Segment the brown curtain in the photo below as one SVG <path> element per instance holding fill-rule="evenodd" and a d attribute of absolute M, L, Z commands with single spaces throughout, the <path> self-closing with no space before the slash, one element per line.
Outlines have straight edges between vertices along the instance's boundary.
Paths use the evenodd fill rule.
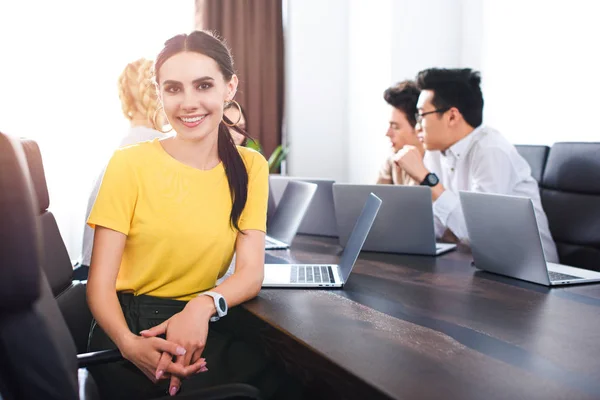
<path fill-rule="evenodd" d="M 202 29 L 215 31 L 226 40 L 233 54 L 234 64 L 239 80 L 239 84 L 236 99 L 244 108 L 247 119 L 247 130 L 252 137 L 258 140 L 262 147 L 265 157 L 269 157 L 275 148 L 281 144 L 284 90 L 284 69 L 282 7 L 282 0 L 198 0 L 196 13 Z"/>

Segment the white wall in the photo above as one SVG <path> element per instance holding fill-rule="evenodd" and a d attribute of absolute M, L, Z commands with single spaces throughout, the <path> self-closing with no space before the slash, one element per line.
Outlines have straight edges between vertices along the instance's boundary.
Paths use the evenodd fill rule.
<path fill-rule="evenodd" d="M 15 2 L 0 2 L 0 107 L 0 130 L 13 136 L 25 136 L 37 141 L 42 153 L 50 197 L 50 206 L 72 259 L 79 259 L 88 196 L 96 177 L 128 129 L 128 123 L 122 114 L 117 87 L 117 79 L 126 64 L 141 57 L 153 58 L 162 47 L 165 40 L 176 34 L 191 31 L 194 21 L 194 0 L 129 0 L 125 1 L 109 0 L 96 4 L 74 0 L 24 0 Z"/>
<path fill-rule="evenodd" d="M 287 19 L 285 32 L 286 66 L 286 111 L 287 141 L 290 147 L 287 166 L 288 172 L 298 176 L 317 176 L 345 180 L 347 175 L 347 144 L 348 116 L 347 105 L 348 91 L 347 86 L 348 38 L 348 11 L 346 0 L 289 0 L 287 6 Z"/>
<path fill-rule="evenodd" d="M 452 68 L 461 66 L 462 42 L 462 13 L 461 0 L 428 0 L 424 1 L 394 0 L 392 13 L 393 17 L 392 34 L 393 38 L 392 55 L 392 64 L 393 80 L 398 81 L 409 78 L 413 79 L 419 70 L 431 67 L 443 67 Z"/>
<path fill-rule="evenodd" d="M 389 109 L 383 98 L 383 88 L 388 87 L 392 78 L 392 0 L 381 0 L 374 2 L 367 2 L 363 0 L 352 0 L 348 3 L 350 8 L 348 40 L 350 44 L 348 58 L 348 77 L 347 81 L 348 93 L 348 110 L 347 155 L 346 166 L 348 173 L 346 177 L 350 182 L 375 182 L 380 164 L 379 160 L 383 160 L 389 147 L 387 138 L 384 136 L 389 118 Z"/>
<path fill-rule="evenodd" d="M 551 144 L 557 141 L 600 141 L 600 129 L 598 125 L 600 82 L 600 59 L 598 52 L 600 33 L 600 2 L 584 0 L 554 1 L 531 0 L 521 1 L 509 0 L 501 1 L 483 0 L 484 44 L 482 57 L 483 88 L 485 99 L 484 118 L 487 123 L 495 126 L 508 138 L 515 143 Z"/>

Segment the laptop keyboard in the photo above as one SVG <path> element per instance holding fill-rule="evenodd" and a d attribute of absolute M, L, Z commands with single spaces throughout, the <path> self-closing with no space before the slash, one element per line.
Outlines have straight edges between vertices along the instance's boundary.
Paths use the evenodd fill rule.
<path fill-rule="evenodd" d="M 573 280 L 577 280 L 584 279 L 584 278 L 556 272 L 550 271 L 548 271 L 548 273 L 550 281 L 556 281 Z"/>
<path fill-rule="evenodd" d="M 291 265 L 290 280 L 291 283 L 335 283 L 333 272 L 331 266 L 317 266 Z"/>

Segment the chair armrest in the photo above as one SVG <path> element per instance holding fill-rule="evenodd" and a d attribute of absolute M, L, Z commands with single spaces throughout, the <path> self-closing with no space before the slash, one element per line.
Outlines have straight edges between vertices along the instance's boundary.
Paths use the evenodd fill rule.
<path fill-rule="evenodd" d="M 118 349 L 114 349 L 112 350 L 105 350 L 93 352 L 79 354 L 77 355 L 78 361 L 78 368 L 85 368 L 91 366 L 110 363 L 123 360 L 123 357 Z"/>
<path fill-rule="evenodd" d="M 182 400 L 196 400 L 200 399 L 207 400 L 228 400 L 232 399 L 247 400 L 261 400 L 261 396 L 259 390 L 249 385 L 235 383 L 237 384 L 228 384 L 216 386 L 189 392 L 178 396 Z M 106 364 L 123 360 L 123 357 L 117 348 L 112 350 L 105 350 L 94 352 L 78 354 L 78 368 L 84 368 L 96 365 Z M 156 400 L 170 400 L 171 396 L 165 396 Z"/>

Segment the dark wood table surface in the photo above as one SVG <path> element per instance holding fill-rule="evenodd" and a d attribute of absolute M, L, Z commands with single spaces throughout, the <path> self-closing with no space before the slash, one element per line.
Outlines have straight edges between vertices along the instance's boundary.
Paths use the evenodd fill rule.
<path fill-rule="evenodd" d="M 479 271 L 470 266 L 471 254 L 463 249 L 438 257 L 416 256 L 362 252 L 344 289 L 313 290 L 263 289 L 257 298 L 245 304 L 244 308 L 265 324 L 260 336 L 268 350 L 323 398 L 462 399 L 600 399 L 600 285 L 583 285 L 552 289 Z M 270 251 L 275 256 L 307 263 L 336 263 L 341 250 L 335 239 L 298 235 L 290 251 Z"/>

